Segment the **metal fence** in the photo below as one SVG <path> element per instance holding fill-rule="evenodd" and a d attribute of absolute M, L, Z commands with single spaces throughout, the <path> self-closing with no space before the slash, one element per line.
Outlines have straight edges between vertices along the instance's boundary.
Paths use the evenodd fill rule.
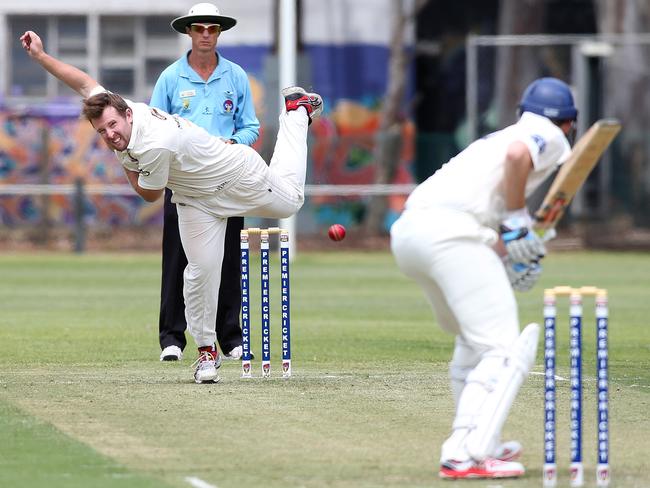
<path fill-rule="evenodd" d="M 571 216 L 603 224 L 626 221 L 632 227 L 650 227 L 650 85 L 650 34 L 626 34 L 622 35 L 534 35 L 508 36 L 469 36 L 466 41 L 466 81 L 467 139 L 470 140 L 515 121 L 517 102 L 526 85 L 539 76 L 555 76 L 565 80 L 572 86 L 579 111 L 578 135 L 582 134 L 595 120 L 605 117 L 614 117 L 622 120 L 623 130 L 576 197 L 571 209 Z"/>

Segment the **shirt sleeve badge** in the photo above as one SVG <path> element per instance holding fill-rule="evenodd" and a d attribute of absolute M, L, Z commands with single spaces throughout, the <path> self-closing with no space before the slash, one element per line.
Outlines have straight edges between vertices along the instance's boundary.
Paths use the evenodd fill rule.
<path fill-rule="evenodd" d="M 539 153 L 542 154 L 544 151 L 546 146 L 546 142 L 544 138 L 542 136 L 538 135 L 532 135 L 531 137 L 539 149 Z"/>

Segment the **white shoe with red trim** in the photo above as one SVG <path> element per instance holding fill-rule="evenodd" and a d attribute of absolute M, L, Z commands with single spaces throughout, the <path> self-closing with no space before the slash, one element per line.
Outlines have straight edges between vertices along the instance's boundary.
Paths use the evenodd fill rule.
<path fill-rule="evenodd" d="M 308 93 L 301 87 L 288 87 L 283 89 L 281 93 L 285 100 L 285 107 L 287 112 L 296 110 L 300 107 L 304 107 L 306 110 L 309 117 L 309 124 L 311 124 L 312 120 L 320 115 L 323 109 L 323 101 L 321 96 L 316 93 Z"/>
<path fill-rule="evenodd" d="M 496 450 L 492 457 L 498 460 L 503 461 L 514 461 L 520 458 L 523 450 L 521 443 L 514 441 L 507 441 L 499 445 Z"/>
<path fill-rule="evenodd" d="M 205 350 L 208 348 L 199 348 L 199 357 L 192 365 L 192 367 L 196 367 L 194 374 L 195 383 L 216 383 L 220 381 L 220 378 L 217 371 L 220 367 L 222 362 L 221 357 L 215 346 L 210 350 Z"/>
<path fill-rule="evenodd" d="M 507 462 L 492 458 L 488 458 L 481 462 L 472 460 L 464 461 L 449 460 L 442 463 L 439 472 L 439 477 L 447 479 L 466 479 L 511 478 L 522 476 L 525 472 L 523 465 L 517 462 Z"/>

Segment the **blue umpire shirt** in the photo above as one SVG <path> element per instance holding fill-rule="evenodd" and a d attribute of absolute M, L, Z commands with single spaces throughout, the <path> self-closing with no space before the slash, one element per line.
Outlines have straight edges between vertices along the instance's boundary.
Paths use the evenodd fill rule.
<path fill-rule="evenodd" d="M 208 80 L 204 81 L 191 67 L 188 62 L 189 51 L 165 69 L 156 82 L 149 105 L 171 114 L 177 114 L 193 122 L 213 135 L 234 140 L 238 143 L 251 145 L 257 140 L 259 133 L 259 122 L 256 116 L 249 82 L 245 72 L 241 67 L 218 54 L 218 64 Z"/>

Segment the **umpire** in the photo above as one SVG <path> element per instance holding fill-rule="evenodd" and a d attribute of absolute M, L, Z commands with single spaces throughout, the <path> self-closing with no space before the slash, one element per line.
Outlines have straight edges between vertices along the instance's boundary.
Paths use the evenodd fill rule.
<path fill-rule="evenodd" d="M 215 136 L 220 136 L 230 143 L 251 145 L 257 140 L 259 133 L 259 122 L 255 114 L 249 81 L 243 69 L 219 54 L 216 48 L 220 33 L 233 27 L 237 23 L 234 18 L 222 16 L 214 4 L 200 3 L 191 7 L 187 15 L 174 19 L 171 24 L 174 30 L 191 38 L 192 49 L 165 69 L 157 80 L 149 104 L 171 114 L 177 114 L 202 127 Z M 162 249 L 162 275 L 159 323 L 160 361 L 180 360 L 186 343 L 185 333 L 186 323 L 183 293 L 183 274 L 188 262 L 180 240 L 176 207 L 171 201 L 172 191 L 165 189 Z M 216 322 L 217 339 L 221 350 L 228 359 L 240 359 L 242 352 L 242 336 L 239 322 L 240 302 L 239 234 L 244 224 L 244 217 L 230 217 L 227 223 L 223 264 Z"/>

